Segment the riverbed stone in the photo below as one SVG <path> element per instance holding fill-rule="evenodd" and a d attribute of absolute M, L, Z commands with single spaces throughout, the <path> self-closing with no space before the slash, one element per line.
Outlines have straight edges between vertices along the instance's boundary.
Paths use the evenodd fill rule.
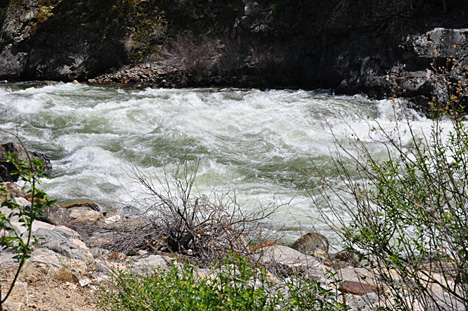
<path fill-rule="evenodd" d="M 372 311 L 376 310 L 377 304 L 379 299 L 378 295 L 374 292 L 370 292 L 361 296 L 353 295 L 348 295 L 346 299 L 346 304 L 353 310 L 368 311 Z"/>

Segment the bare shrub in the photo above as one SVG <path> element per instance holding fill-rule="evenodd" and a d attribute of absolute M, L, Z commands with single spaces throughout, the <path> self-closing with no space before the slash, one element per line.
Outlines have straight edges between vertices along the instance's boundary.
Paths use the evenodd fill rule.
<path fill-rule="evenodd" d="M 250 253 L 248 240 L 259 240 L 263 239 L 261 225 L 278 207 L 272 204 L 247 211 L 242 207 L 233 191 L 219 194 L 213 192 L 209 196 L 195 193 L 194 186 L 197 167 L 190 171 L 189 166 L 185 165 L 173 175 L 166 174 L 164 180 L 158 180 L 159 185 L 164 189 L 159 191 L 150 178 L 137 169 L 133 169 L 133 174 L 139 183 L 144 186 L 146 193 L 137 198 L 138 204 L 146 209 L 140 217 L 144 217 L 144 222 L 126 231 L 120 233 L 119 238 L 114 242 L 111 249 L 129 254 L 135 253 L 139 249 L 143 249 L 153 252 L 173 252 L 184 255 L 189 255 L 204 259 L 213 259 L 229 252 L 239 253 L 248 255 Z"/>
<path fill-rule="evenodd" d="M 217 41 L 207 36 L 195 36 L 190 33 L 178 34 L 169 44 L 167 48 L 162 52 L 165 62 L 169 65 L 185 71 L 190 74 L 193 81 L 198 82 L 204 78 L 209 76 L 211 72 L 215 67 L 219 53 L 219 45 Z"/>

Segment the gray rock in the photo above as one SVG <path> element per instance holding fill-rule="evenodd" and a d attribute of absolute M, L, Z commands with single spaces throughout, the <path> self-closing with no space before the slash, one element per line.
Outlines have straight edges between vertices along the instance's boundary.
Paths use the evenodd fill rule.
<path fill-rule="evenodd" d="M 289 247 L 280 245 L 274 245 L 268 247 L 262 248 L 260 253 L 255 255 L 256 260 L 262 263 L 273 267 L 278 266 L 280 271 L 283 267 L 287 267 L 292 272 L 302 274 L 308 277 L 321 282 L 327 282 L 330 278 L 330 271 L 333 272 L 332 268 L 326 266 L 321 259 L 303 254 Z"/>
<path fill-rule="evenodd" d="M 167 263 L 165 258 L 159 255 L 150 255 L 150 256 L 140 259 L 134 263 L 136 264 L 134 265 L 141 267 L 155 267 L 153 268 L 163 267 L 161 268 L 167 267 Z"/>
<path fill-rule="evenodd" d="M 304 254 L 313 256 L 324 259 L 328 259 L 329 255 L 328 253 L 329 247 L 329 243 L 327 238 L 321 234 L 316 232 L 312 232 L 304 235 L 294 242 L 291 246 L 291 248 L 296 250 Z"/>
<path fill-rule="evenodd" d="M 40 228 L 34 232 L 35 236 L 36 236 L 42 239 L 39 243 L 40 246 L 44 248 L 49 249 L 68 258 L 81 260 L 84 261 L 89 260 L 93 258 L 91 253 L 88 249 L 84 242 L 78 239 L 79 234 L 71 230 L 66 230 L 62 228 L 56 229 L 57 228 L 50 229 Z"/>
<path fill-rule="evenodd" d="M 376 304 L 378 301 L 378 297 L 376 293 L 372 292 L 373 293 L 369 293 L 362 296 L 348 295 L 346 299 L 347 304 L 352 310 L 356 310 L 367 311 L 376 310 Z"/>
<path fill-rule="evenodd" d="M 346 267 L 338 270 L 336 270 L 336 276 L 337 280 L 344 281 L 351 281 L 360 282 L 372 285 L 377 285 L 378 283 L 376 279 L 376 277 L 369 269 L 363 268 Z"/>

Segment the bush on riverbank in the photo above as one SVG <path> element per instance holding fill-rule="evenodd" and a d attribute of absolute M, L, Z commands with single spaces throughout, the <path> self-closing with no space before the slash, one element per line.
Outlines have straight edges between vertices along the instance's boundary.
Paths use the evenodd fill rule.
<path fill-rule="evenodd" d="M 387 132 L 376 122 L 367 120 L 371 141 L 382 145 L 388 160 L 378 160 L 361 138 L 357 136 L 352 146 L 346 146 L 337 141 L 338 154 L 333 161 L 341 176 L 341 185 L 330 184 L 326 176 L 322 175 L 323 191 L 314 201 L 324 211 L 329 208 L 333 213 L 323 214 L 329 222 L 334 216 L 341 221 L 341 228 L 335 228 L 344 241 L 346 248 L 358 256 L 374 274 L 386 291 L 382 297 L 386 310 L 466 310 L 468 305 L 468 127 L 457 112 L 450 109 L 450 104 L 446 107 L 433 107 L 435 114 L 431 133 L 418 133 L 404 108 L 396 108 L 397 125 L 394 132 Z M 339 205 L 329 197 L 330 192 L 337 194 Z M 409 142 L 405 140 L 409 132 Z M 349 217 L 351 221 L 343 221 Z"/>
<path fill-rule="evenodd" d="M 263 266 L 255 264 L 244 257 L 234 256 L 215 265 L 213 269 L 203 273 L 194 266 L 186 263 L 181 264 L 174 261 L 167 270 L 161 268 L 153 269 L 146 275 L 142 276 L 129 271 L 118 271 L 111 276 L 117 290 L 104 290 L 103 309 L 108 310 L 175 310 L 179 311 L 186 310 L 190 311 L 223 310 L 346 310 L 345 306 L 337 302 L 332 291 L 324 289 L 316 281 L 297 278 L 288 278 L 285 283 L 278 284 L 271 279 L 270 274 Z"/>

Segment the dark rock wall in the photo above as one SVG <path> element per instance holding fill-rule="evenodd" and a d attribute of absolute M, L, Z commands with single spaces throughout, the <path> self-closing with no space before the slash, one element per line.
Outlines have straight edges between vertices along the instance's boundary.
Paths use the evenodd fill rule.
<path fill-rule="evenodd" d="M 183 75 L 181 86 L 222 84 L 234 86 L 324 88 L 331 88 L 341 93 L 363 93 L 380 98 L 395 95 L 409 98 L 420 106 L 434 100 L 445 102 L 455 93 L 459 101 L 464 101 L 468 46 L 468 2 L 456 0 L 331 0 L 327 1 L 311 0 L 177 0 L 173 1 L 157 0 L 0 0 L 0 19 L 3 23 L 0 32 L 0 79 L 19 80 L 85 80 L 120 68 L 125 65 L 158 60 L 178 67 L 178 73 L 169 85 L 178 85 L 177 80 Z M 453 83 L 461 85 L 456 89 Z"/>
<path fill-rule="evenodd" d="M 440 93 L 440 88 L 450 80 L 466 82 L 468 31 L 463 28 L 468 26 L 468 1 L 445 1 L 446 10 L 444 10 L 444 1 L 388 1 L 380 0 L 346 1 L 342 0 L 316 1 L 299 1 L 289 0 L 289 6 L 277 11 L 273 10 L 270 17 L 261 16 L 267 11 L 269 1 L 246 1 L 254 10 L 245 14 L 236 30 L 244 38 L 255 35 L 261 38 L 263 49 L 267 51 L 273 42 L 280 42 L 288 63 L 289 72 L 283 72 L 284 76 L 290 76 L 287 80 L 294 86 L 306 88 L 320 87 L 333 89 L 341 93 L 356 93 L 360 92 L 379 98 L 395 95 L 407 97 L 420 106 L 434 100 L 446 101 L 452 93 L 459 96 L 459 101 L 465 101 L 466 87 L 458 94 L 455 88 Z M 273 79 L 270 83 L 279 82 Z"/>

